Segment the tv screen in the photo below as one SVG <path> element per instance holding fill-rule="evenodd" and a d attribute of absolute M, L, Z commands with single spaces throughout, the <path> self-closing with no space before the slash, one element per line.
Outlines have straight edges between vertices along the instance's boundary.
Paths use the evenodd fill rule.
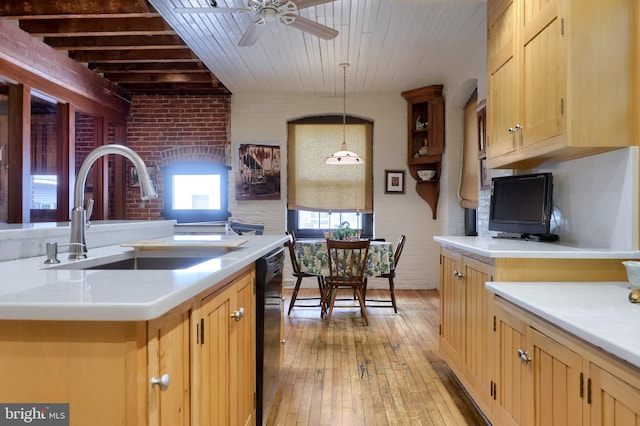
<path fill-rule="evenodd" d="M 187 162 L 166 166 L 164 170 L 165 191 L 163 215 L 165 219 L 174 219 L 182 223 L 227 221 L 230 215 L 228 211 L 228 173 L 230 168 L 224 164 L 196 162 Z"/>
<path fill-rule="evenodd" d="M 489 230 L 502 232 L 506 235 L 497 235 L 507 237 L 556 240 L 557 236 L 550 234 L 550 226 L 553 203 L 552 199 L 553 179 L 551 173 L 539 173 L 535 174 L 492 178 L 489 223 Z"/>

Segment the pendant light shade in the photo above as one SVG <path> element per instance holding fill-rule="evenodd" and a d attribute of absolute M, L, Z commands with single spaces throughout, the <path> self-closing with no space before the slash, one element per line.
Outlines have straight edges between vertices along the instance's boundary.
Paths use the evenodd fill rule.
<path fill-rule="evenodd" d="M 348 150 L 346 140 L 346 68 L 350 65 L 347 63 L 343 63 L 339 65 L 343 68 L 343 138 L 341 150 L 334 153 L 325 160 L 325 164 L 334 165 L 355 165 L 362 164 L 362 159 L 355 153 Z"/>

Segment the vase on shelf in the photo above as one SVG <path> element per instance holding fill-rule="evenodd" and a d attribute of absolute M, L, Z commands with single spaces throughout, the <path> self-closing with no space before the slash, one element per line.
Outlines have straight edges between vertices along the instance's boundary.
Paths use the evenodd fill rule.
<path fill-rule="evenodd" d="M 428 142 L 426 138 L 425 137 L 424 142 L 422 148 L 421 146 L 418 152 L 420 156 L 427 156 L 428 154 Z"/>

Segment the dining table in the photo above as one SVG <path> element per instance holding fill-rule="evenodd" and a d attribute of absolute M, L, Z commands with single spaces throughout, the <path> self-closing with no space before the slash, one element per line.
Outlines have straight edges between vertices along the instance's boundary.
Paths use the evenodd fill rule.
<path fill-rule="evenodd" d="M 322 276 L 329 276 L 328 253 L 325 239 L 298 239 L 295 244 L 294 251 L 299 265 L 300 271 L 305 273 Z M 389 273 L 394 267 L 394 250 L 392 242 L 380 241 L 371 241 L 368 256 L 366 268 L 366 276 L 371 277 L 378 276 L 382 274 Z"/>

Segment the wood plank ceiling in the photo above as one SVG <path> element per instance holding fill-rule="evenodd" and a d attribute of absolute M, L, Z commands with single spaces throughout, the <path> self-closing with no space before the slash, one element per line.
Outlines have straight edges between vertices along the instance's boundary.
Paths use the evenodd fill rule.
<path fill-rule="evenodd" d="M 119 86 L 129 94 L 229 94 L 227 89 L 146 0 L 42 0 L 20 1 L 0 0 L 0 18 L 17 22 L 21 29 L 42 40 L 48 45 L 98 73 Z"/>

